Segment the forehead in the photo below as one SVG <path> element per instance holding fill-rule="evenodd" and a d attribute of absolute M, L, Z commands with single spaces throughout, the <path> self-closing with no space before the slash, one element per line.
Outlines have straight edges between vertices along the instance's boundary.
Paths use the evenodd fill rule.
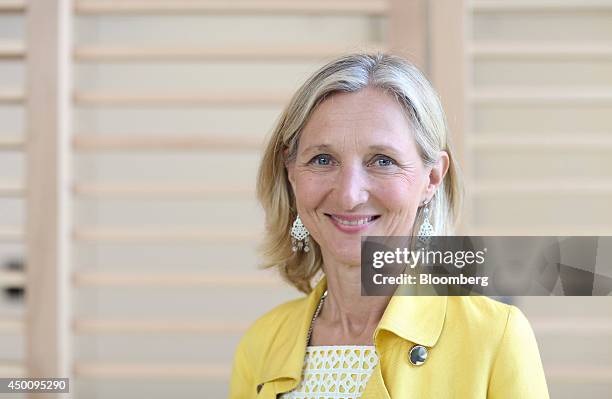
<path fill-rule="evenodd" d="M 413 135 L 413 128 L 401 105 L 390 95 L 379 89 L 373 88 L 366 88 L 357 92 L 349 93 L 337 93 L 323 101 L 313 112 L 304 129 L 300 141 L 300 146 L 307 143 L 322 142 L 331 144 L 352 137 L 365 145 L 380 144 L 411 144 Z"/>

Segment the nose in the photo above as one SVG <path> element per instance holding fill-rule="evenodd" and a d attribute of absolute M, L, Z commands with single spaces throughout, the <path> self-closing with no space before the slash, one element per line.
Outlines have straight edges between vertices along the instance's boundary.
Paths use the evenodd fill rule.
<path fill-rule="evenodd" d="M 340 170 L 336 183 L 335 191 L 336 191 L 339 204 L 343 211 L 350 211 L 367 202 L 369 198 L 369 186 L 367 172 L 364 170 L 362 165 L 343 165 Z"/>

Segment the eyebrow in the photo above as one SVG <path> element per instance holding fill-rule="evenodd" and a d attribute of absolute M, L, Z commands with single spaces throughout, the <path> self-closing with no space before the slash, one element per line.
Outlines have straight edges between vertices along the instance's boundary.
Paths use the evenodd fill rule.
<path fill-rule="evenodd" d="M 332 149 L 333 148 L 329 145 L 325 144 L 321 144 L 319 145 L 313 145 L 308 147 L 303 151 L 306 152 L 310 152 L 314 150 L 319 151 L 327 151 Z"/>
<path fill-rule="evenodd" d="M 369 149 L 372 150 L 380 152 L 399 152 L 394 148 L 389 146 L 383 145 L 372 145 L 374 146 L 370 146 Z"/>
<path fill-rule="evenodd" d="M 371 150 L 379 152 L 395 152 L 393 153 L 399 152 L 394 148 L 389 146 L 383 145 L 373 145 L 368 147 L 369 150 Z M 327 144 L 321 144 L 317 145 L 313 145 L 308 147 L 303 151 L 305 152 L 309 152 L 314 150 L 317 151 L 328 151 L 332 150 L 332 146 Z"/>

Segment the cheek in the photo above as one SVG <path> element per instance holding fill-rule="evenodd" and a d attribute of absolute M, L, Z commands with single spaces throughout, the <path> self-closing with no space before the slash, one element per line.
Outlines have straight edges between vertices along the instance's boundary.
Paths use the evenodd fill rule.
<path fill-rule="evenodd" d="M 316 206 L 322 201 L 329 189 L 332 179 L 327 176 L 315 175 L 311 173 L 302 173 L 296 175 L 296 197 L 300 207 L 304 208 L 307 210 Z"/>
<path fill-rule="evenodd" d="M 394 181 L 388 180 L 377 185 L 376 196 L 379 201 L 388 209 L 391 210 L 404 212 L 412 208 L 417 208 L 420 197 L 420 193 L 418 188 L 414 185 L 409 185 L 402 179 L 398 179 Z"/>

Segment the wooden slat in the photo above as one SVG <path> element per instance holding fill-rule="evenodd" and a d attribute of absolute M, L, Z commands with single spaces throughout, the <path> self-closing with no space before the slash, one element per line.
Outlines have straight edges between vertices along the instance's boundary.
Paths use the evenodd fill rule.
<path fill-rule="evenodd" d="M 67 183 L 71 181 L 70 158 L 71 152 L 69 138 L 72 130 L 71 89 L 73 80 L 71 62 L 72 37 L 74 25 L 72 18 L 72 2 L 64 0 L 30 0 L 28 4 L 28 11 L 25 19 L 28 53 L 26 73 L 27 90 L 27 101 L 24 114 L 28 141 L 25 184 L 28 191 L 25 229 L 26 235 L 28 291 L 25 300 L 27 311 L 25 315 L 25 362 L 30 376 L 44 378 L 52 376 L 70 377 L 72 360 L 70 326 L 72 306 L 68 293 L 72 253 L 70 232 L 72 209 L 71 194 Z M 69 395 L 42 394 L 41 398 L 50 397 L 65 397 Z"/>
<path fill-rule="evenodd" d="M 466 0 L 428 0 L 427 20 L 429 20 L 426 37 L 429 66 L 427 73 L 441 100 L 452 142 L 455 160 L 466 170 L 462 177 L 467 188 L 472 185 L 471 180 L 474 174 L 470 170 L 472 152 L 467 152 L 466 141 L 469 132 L 468 125 L 474 119 L 470 115 L 471 110 L 466 105 L 466 92 L 471 88 L 467 76 L 471 76 L 471 71 L 468 67 L 466 52 L 466 37 L 471 19 L 466 11 Z M 461 217 L 456 228 L 457 232 L 461 232 L 468 228 L 470 221 L 469 217 Z M 474 213 L 471 209 L 472 203 L 468 200 L 463 203 L 464 216 Z"/>
<path fill-rule="evenodd" d="M 0 150 L 23 150 L 25 147 L 25 140 L 22 135 L 8 134 L 2 134 L 0 137 Z"/>
<path fill-rule="evenodd" d="M 608 90 L 583 90 L 577 89 L 573 90 L 557 90 L 546 88 L 536 88 L 514 89 L 506 87 L 499 88 L 479 89 L 473 90 L 469 99 L 474 103 L 481 104 L 495 104 L 506 105 L 510 104 L 533 105 L 561 105 L 572 104 L 581 105 L 602 104 L 606 105 L 612 103 L 612 91 Z"/>
<path fill-rule="evenodd" d="M 515 135 L 489 134 L 475 134 L 470 136 L 469 144 L 474 149 L 480 150 L 499 149 L 501 148 L 528 149 L 540 150 L 545 151 L 549 149 L 557 150 L 562 149 L 582 150 L 597 151 L 601 150 L 608 151 L 612 148 L 612 134 L 607 136 L 602 134 L 598 135 L 589 135 L 581 134 L 569 135 L 541 134 L 535 133 L 531 134 Z"/>
<path fill-rule="evenodd" d="M 24 364 L 17 362 L 9 362 L 0 360 L 0 377 L 8 378 L 11 377 L 24 377 L 28 374 L 25 367 Z"/>
<path fill-rule="evenodd" d="M 288 61 L 321 60 L 338 56 L 350 50 L 346 47 L 321 45 L 317 46 L 309 45 L 296 45 L 294 46 L 272 47 L 259 47 L 255 46 L 243 47 L 226 47 L 212 48 L 190 47 L 158 47 L 154 48 L 140 47 L 116 47 L 82 46 L 76 47 L 74 55 L 76 60 L 81 62 L 88 61 L 100 62 L 119 61 L 189 61 L 193 60 L 202 61 L 260 61 L 269 62 Z M 360 51 L 382 51 L 386 49 L 381 45 L 371 45 L 360 47 Z"/>
<path fill-rule="evenodd" d="M 104 286 L 153 287 L 178 287 L 201 286 L 270 286 L 272 287 L 281 285 L 280 280 L 272 276 L 265 274 L 243 275 L 215 275 L 203 273 L 152 273 L 148 274 L 140 273 L 121 273 L 99 272 L 77 272 L 73 274 L 73 282 L 76 287 L 93 286 L 99 287 Z"/>
<path fill-rule="evenodd" d="M 152 150 L 156 151 L 177 150 L 220 150 L 224 149 L 239 150 L 260 150 L 263 146 L 263 138 L 252 135 L 246 135 L 238 137 L 224 136 L 214 136 L 201 134 L 197 135 L 172 134 L 172 135 L 135 134 L 123 135 L 78 134 L 73 137 L 73 146 L 76 150 L 95 151 L 148 151 Z"/>
<path fill-rule="evenodd" d="M 549 335 L 569 335 L 573 337 L 612 335 L 612 318 L 571 317 L 565 317 L 561 318 L 537 318 L 529 319 L 536 335 L 544 334 Z"/>
<path fill-rule="evenodd" d="M 466 235 L 481 236 L 571 236 L 608 236 L 612 235 L 612 229 L 608 226 L 589 226 L 591 227 L 562 225 L 554 226 L 545 226 L 541 225 L 535 226 L 532 225 L 519 227 L 513 226 L 495 226 L 474 224 L 466 233 Z"/>
<path fill-rule="evenodd" d="M 21 287 L 25 285 L 26 281 L 25 272 L 12 271 L 0 270 L 0 287 Z"/>
<path fill-rule="evenodd" d="M 337 14 L 344 15 L 350 14 L 383 15 L 388 11 L 387 1 L 381 0 L 243 0 L 222 1 L 216 0 L 142 0 L 138 1 L 132 0 L 124 0 L 86 1 L 82 0 L 76 2 L 75 9 L 78 14 L 153 14 L 184 13 L 231 14 L 235 13 L 248 14 Z"/>
<path fill-rule="evenodd" d="M 26 4 L 25 0 L 0 0 L 0 13 L 5 13 L 24 12 L 26 9 Z"/>
<path fill-rule="evenodd" d="M 528 59 L 549 60 L 596 59 L 608 59 L 612 58 L 612 46 L 607 44 L 586 43 L 550 42 L 539 42 L 535 43 L 527 42 L 483 42 L 481 43 L 475 43 L 470 46 L 468 51 L 475 59 Z"/>
<path fill-rule="evenodd" d="M 427 15 L 428 5 L 426 0 L 390 0 L 390 9 L 388 26 L 388 39 L 390 48 L 392 52 L 407 59 L 418 67 L 421 71 L 427 71 L 429 67 L 427 58 L 428 34 L 428 17 Z"/>
<path fill-rule="evenodd" d="M 202 229 L 148 228 L 97 228 L 77 227 L 74 231 L 74 239 L 79 241 L 96 242 L 108 242 L 131 243 L 137 242 L 156 243 L 183 242 L 207 243 L 240 242 L 252 242 L 260 237 L 261 234 L 253 230 L 249 231 L 245 228 L 236 228 L 232 230 Z"/>
<path fill-rule="evenodd" d="M 215 92 L 214 91 L 201 93 L 148 93 L 134 94 L 127 92 L 77 92 L 74 97 L 74 100 L 77 105 L 96 105 L 119 106 L 129 105 L 136 106 L 165 106 L 169 105 L 176 106 L 201 106 L 205 105 L 222 106 L 242 106 L 265 105 L 283 105 L 290 97 L 289 93 L 264 93 L 249 91 L 242 92 L 220 91 Z"/>
<path fill-rule="evenodd" d="M 195 183 L 189 184 L 158 184 L 136 183 L 75 183 L 73 192 L 77 195 L 91 197 L 120 198 L 196 198 L 213 199 L 224 198 L 254 198 L 255 191 L 254 188 L 246 186 L 213 186 L 209 184 L 205 185 Z"/>
<path fill-rule="evenodd" d="M 0 182 L 0 197 L 21 197 L 25 196 L 25 189 L 22 184 L 16 183 L 4 183 Z"/>
<path fill-rule="evenodd" d="M 24 238 L 24 235 L 22 230 L 18 228 L 14 227 L 0 227 L 0 243 L 5 242 L 22 242 Z"/>
<path fill-rule="evenodd" d="M 78 319 L 74 321 L 74 332 L 78 334 L 167 334 L 171 333 L 186 334 L 237 334 L 244 333 L 251 323 L 230 322 L 226 321 L 211 322 L 180 320 L 126 320 Z"/>
<path fill-rule="evenodd" d="M 22 104 L 24 101 L 24 93 L 14 90 L 0 89 L 0 104 Z"/>
<path fill-rule="evenodd" d="M 482 196 L 530 195 L 544 195 L 548 196 L 569 195 L 587 196 L 612 195 L 612 181 L 607 181 L 549 180 L 543 181 L 526 181 L 522 180 L 514 181 L 509 180 L 497 181 L 481 181 L 475 184 L 470 190 L 473 195 Z"/>
<path fill-rule="evenodd" d="M 25 57 L 25 46 L 21 43 L 0 41 L 0 59 L 17 59 Z"/>
<path fill-rule="evenodd" d="M 229 378 L 231 370 L 230 366 L 198 364 L 174 364 L 166 362 L 157 364 L 151 363 L 112 363 L 76 362 L 74 368 L 74 373 L 77 377 L 100 378 L 116 378 L 125 379 L 145 377 L 146 378 L 157 378 L 180 379 L 187 378 L 202 379 L 226 380 Z"/>
<path fill-rule="evenodd" d="M 607 11 L 612 10 L 612 3 L 605 0 L 566 0 L 548 1 L 544 2 L 540 1 L 516 0 L 511 1 L 501 0 L 475 0 L 468 3 L 474 12 L 555 12 L 560 11 L 564 12 L 583 11 Z"/>
<path fill-rule="evenodd" d="M 612 367 L 598 366 L 587 364 L 579 364 L 573 363 L 569 365 L 550 364 L 545 367 L 544 370 L 548 381 L 579 384 L 589 384 L 598 383 L 609 384 L 612 379 Z"/>
<path fill-rule="evenodd" d="M 0 319 L 0 334 L 18 334 L 24 332 L 24 322 L 20 319 Z"/>

